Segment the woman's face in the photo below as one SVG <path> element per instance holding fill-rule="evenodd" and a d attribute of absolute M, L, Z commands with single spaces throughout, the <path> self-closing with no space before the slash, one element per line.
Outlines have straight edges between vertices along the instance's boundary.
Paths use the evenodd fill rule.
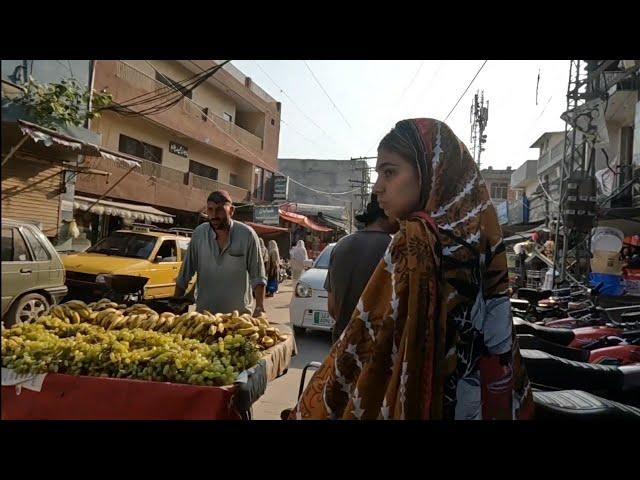
<path fill-rule="evenodd" d="M 378 153 L 376 168 L 378 176 L 372 191 L 377 195 L 379 205 L 390 219 L 404 219 L 410 214 L 419 209 L 420 191 L 419 180 L 416 167 L 397 153 L 380 149 Z"/>

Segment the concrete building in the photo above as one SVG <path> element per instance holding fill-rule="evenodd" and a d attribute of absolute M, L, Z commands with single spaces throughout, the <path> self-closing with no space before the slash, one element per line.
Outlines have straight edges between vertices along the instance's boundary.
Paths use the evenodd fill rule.
<path fill-rule="evenodd" d="M 508 208 L 509 212 L 509 223 L 512 225 L 527 224 L 545 220 L 545 204 L 538 180 L 537 171 L 538 160 L 528 160 L 513 172 L 511 179 L 511 188 L 513 192 L 513 200 L 509 202 Z"/>
<path fill-rule="evenodd" d="M 2 217 L 29 221 L 37 225 L 58 249 L 64 249 L 71 245 L 68 226 L 73 219 L 73 202 L 76 179 L 80 176 L 87 174 L 88 170 L 81 167 L 84 153 L 100 154 L 96 148 L 86 148 L 87 144 L 100 145 L 101 141 L 100 135 L 89 130 L 88 123 L 80 127 L 70 126 L 57 121 L 56 131 L 44 130 L 33 123 L 38 121 L 31 111 L 16 102 L 24 93 L 29 76 L 41 84 L 60 83 L 64 79 L 75 78 L 82 89 L 91 86 L 94 64 L 93 60 L 2 60 Z M 80 110 L 87 109 L 88 105 L 78 105 Z"/>
<path fill-rule="evenodd" d="M 296 203 L 348 207 L 359 211 L 362 206 L 360 184 L 354 184 L 349 180 L 357 180 L 362 181 L 363 169 L 367 169 L 369 164 L 364 160 L 326 160 L 304 159 L 281 159 L 279 161 L 279 169 L 282 173 L 299 182 L 311 186 L 318 191 L 333 193 L 353 191 L 351 194 L 335 196 L 330 196 L 315 192 L 290 181 L 288 201 Z M 368 182 L 368 169 L 365 173 Z"/>
<path fill-rule="evenodd" d="M 508 223 L 508 202 L 514 200 L 514 193 L 511 188 L 511 178 L 513 171 L 509 165 L 505 170 L 494 169 L 491 166 L 481 170 L 481 174 L 486 184 L 497 212 L 500 223 L 503 224 Z"/>
<path fill-rule="evenodd" d="M 130 170 L 98 158 L 92 159 L 92 167 L 112 173 L 109 184 L 102 178 L 84 176 L 77 181 L 77 191 L 85 197 L 104 197 L 117 202 L 148 205 L 174 216 L 174 225 L 193 227 L 200 221 L 197 214 L 205 208 L 207 195 L 217 189 L 227 189 L 236 203 L 266 203 L 270 201 L 273 172 L 278 168 L 277 157 L 279 144 L 280 104 L 231 64 L 227 64 L 194 90 L 186 92 L 178 82 L 191 78 L 221 62 L 212 60 L 97 60 L 95 67 L 94 89 L 112 92 L 116 104 L 126 104 L 133 98 L 146 94 L 181 90 L 185 96 L 175 106 L 158 114 L 132 116 L 106 111 L 92 125 L 92 130 L 102 135 L 102 145 L 137 158 L 142 168 Z M 106 230 L 113 230 L 123 220 L 113 215 Z"/>

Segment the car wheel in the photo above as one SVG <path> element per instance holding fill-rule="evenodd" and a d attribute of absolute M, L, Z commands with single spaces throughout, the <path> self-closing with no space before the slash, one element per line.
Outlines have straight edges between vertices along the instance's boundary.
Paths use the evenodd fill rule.
<path fill-rule="evenodd" d="M 293 328 L 295 336 L 301 336 L 305 334 L 306 330 L 306 328 L 301 327 L 297 326 L 293 326 Z"/>
<path fill-rule="evenodd" d="M 34 293 L 25 295 L 15 302 L 11 308 L 7 317 L 7 326 L 11 326 L 19 321 L 23 322 L 33 322 L 40 316 L 46 312 L 49 308 L 49 302 L 45 297 L 39 294 Z"/>

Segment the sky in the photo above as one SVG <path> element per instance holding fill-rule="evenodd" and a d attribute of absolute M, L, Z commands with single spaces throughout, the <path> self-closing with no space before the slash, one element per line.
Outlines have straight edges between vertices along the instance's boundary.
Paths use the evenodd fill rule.
<path fill-rule="evenodd" d="M 231 62 L 270 95 L 282 104 L 279 158 L 348 159 L 352 157 L 375 156 L 378 142 L 400 119 L 428 117 L 444 120 L 485 60 L 405 60 L 338 60 L 334 61 L 270 60 L 235 60 Z M 538 150 L 528 148 L 543 132 L 564 130 L 564 123 L 559 117 L 566 109 L 566 92 L 570 61 L 525 60 L 521 61 L 489 60 L 446 122 L 463 142 L 470 146 L 470 108 L 474 93 L 484 89 L 484 98 L 489 101 L 489 118 L 485 132 L 487 136 L 486 150 L 482 154 L 482 166 L 501 169 L 511 166 L 514 170 L 527 160 L 538 158 Z M 540 77 L 536 106 L 536 85 L 539 71 Z M 318 85 L 311 72 L 318 78 Z"/>

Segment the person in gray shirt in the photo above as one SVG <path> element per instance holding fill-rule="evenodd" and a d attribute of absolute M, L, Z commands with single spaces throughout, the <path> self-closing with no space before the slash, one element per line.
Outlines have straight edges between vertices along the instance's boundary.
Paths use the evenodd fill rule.
<path fill-rule="evenodd" d="M 209 195 L 207 203 L 207 213 L 209 221 L 198 226 L 194 231 L 176 283 L 175 297 L 184 297 L 186 287 L 197 272 L 197 290 L 196 309 L 200 312 L 207 310 L 213 313 L 229 313 L 237 310 L 240 314 L 249 313 L 258 316 L 264 312 L 265 285 L 267 281 L 258 236 L 252 228 L 240 222 L 232 220 L 234 208 L 230 194 L 222 189 Z M 252 297 L 252 288 L 255 299 L 255 310 L 251 311 Z"/>
<path fill-rule="evenodd" d="M 376 267 L 382 258 L 391 240 L 392 236 L 398 229 L 397 223 L 390 220 L 379 206 L 376 196 L 372 194 L 371 199 L 364 213 L 355 217 L 365 224 L 365 228 L 340 239 L 331 252 L 329 267 L 324 286 L 328 293 L 328 312 L 335 321 L 332 333 L 333 343 L 337 341 L 349 322 L 360 297 Z"/>

